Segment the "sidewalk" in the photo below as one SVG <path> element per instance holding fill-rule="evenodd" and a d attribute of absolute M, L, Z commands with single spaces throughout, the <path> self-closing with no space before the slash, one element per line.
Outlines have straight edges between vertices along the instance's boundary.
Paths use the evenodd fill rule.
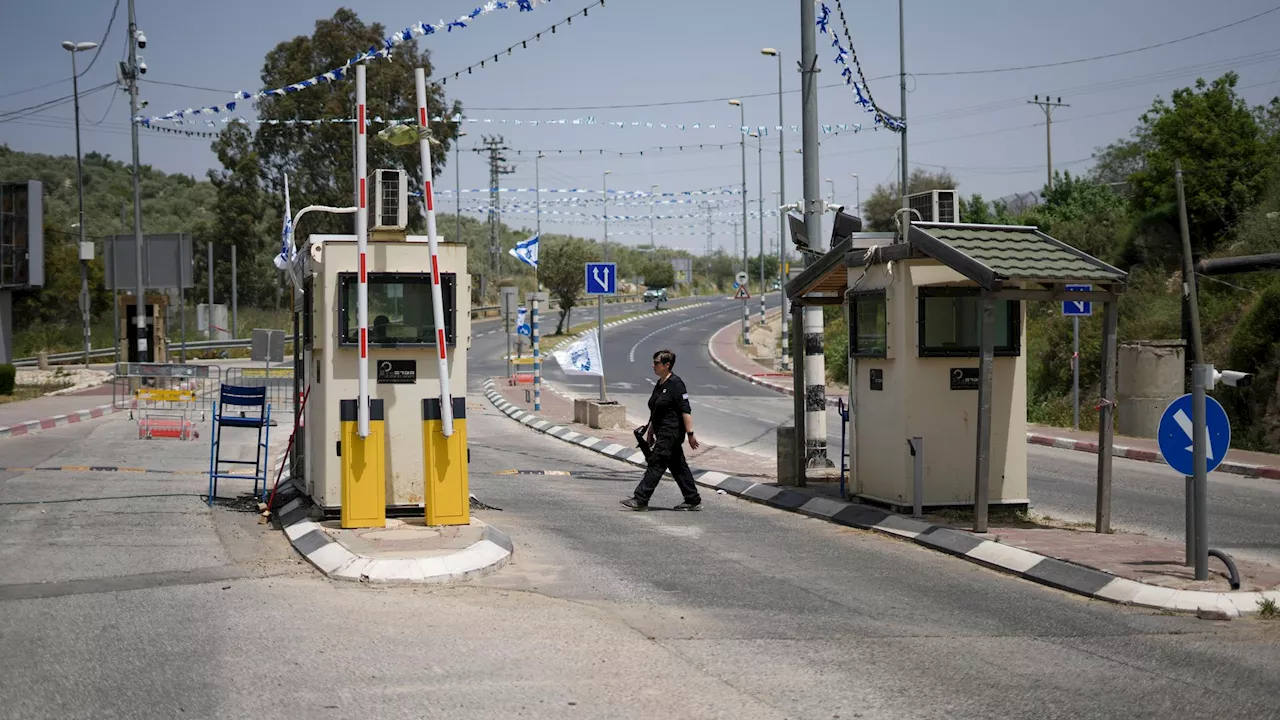
<path fill-rule="evenodd" d="M 770 372 L 759 363 L 747 356 L 737 344 L 740 323 L 732 323 L 717 331 L 708 342 L 708 349 L 714 363 L 723 370 L 757 385 L 793 396 L 791 373 Z M 1215 471 L 1242 475 L 1253 478 L 1280 479 L 1280 455 L 1233 449 Z M 1036 425 L 1028 425 L 1027 443 L 1098 454 L 1097 433 Z M 1156 439 L 1130 437 L 1116 434 L 1114 438 L 1113 456 L 1142 461 L 1164 463 Z M 836 406 L 841 399 L 848 403 L 848 393 L 828 393 L 827 406 Z"/>
<path fill-rule="evenodd" d="M 697 484 L 744 499 L 850 527 L 887 534 L 991 568 L 1086 597 L 1169 612 L 1191 612 L 1207 619 L 1226 619 L 1259 612 L 1263 600 L 1280 603 L 1280 569 L 1260 563 L 1237 561 L 1241 586 L 1232 590 L 1219 562 L 1214 561 L 1207 581 L 1194 581 L 1194 573 L 1183 564 L 1184 547 L 1179 543 L 1124 532 L 1104 535 L 1085 530 L 1042 524 L 1031 517 L 993 513 L 989 533 L 979 534 L 966 531 L 962 514 L 939 513 L 916 519 L 839 498 L 831 483 L 815 483 L 803 488 L 777 487 L 774 477 L 733 472 L 735 467 L 764 472 L 760 458 L 736 459 L 705 451 L 690 455 Z M 523 397 L 525 387 L 510 387 L 502 377 L 485 382 L 486 397 L 504 414 L 531 429 L 635 466 L 645 464 L 629 432 L 592 430 L 571 422 L 573 409 L 568 401 L 548 393 L 541 414 L 529 412 Z"/>

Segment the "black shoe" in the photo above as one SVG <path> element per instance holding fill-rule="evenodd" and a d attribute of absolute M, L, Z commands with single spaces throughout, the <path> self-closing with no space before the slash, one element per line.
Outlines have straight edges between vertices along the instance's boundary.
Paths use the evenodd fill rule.
<path fill-rule="evenodd" d="M 674 511 L 701 511 L 701 502 L 692 503 L 685 501 L 673 508 Z"/>
<path fill-rule="evenodd" d="M 648 511 L 648 504 L 633 497 L 620 501 L 623 506 L 635 511 Z"/>

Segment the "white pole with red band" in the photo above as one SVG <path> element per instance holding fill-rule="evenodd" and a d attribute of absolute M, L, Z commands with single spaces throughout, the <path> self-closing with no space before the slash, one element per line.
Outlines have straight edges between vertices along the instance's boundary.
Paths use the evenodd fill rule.
<path fill-rule="evenodd" d="M 356 179 L 355 186 L 357 197 L 356 229 L 358 257 L 357 318 L 359 352 L 358 373 L 358 436 L 366 439 L 370 432 L 369 392 L 368 383 L 368 312 L 367 257 L 368 214 L 367 199 L 367 142 L 366 119 L 366 67 L 360 63 L 356 68 L 356 102 L 357 106 L 356 121 Z"/>
<path fill-rule="evenodd" d="M 432 278 L 431 290 L 437 352 L 443 436 L 448 437 L 453 434 L 453 420 L 449 373 L 446 350 L 446 337 L 444 309 L 441 286 L 432 181 L 431 151 L 427 132 L 428 125 L 427 100 L 425 85 L 425 72 L 423 68 L 415 68 L 418 115 L 421 131 L 419 143 L 424 184 L 423 200 L 425 209 Z"/>

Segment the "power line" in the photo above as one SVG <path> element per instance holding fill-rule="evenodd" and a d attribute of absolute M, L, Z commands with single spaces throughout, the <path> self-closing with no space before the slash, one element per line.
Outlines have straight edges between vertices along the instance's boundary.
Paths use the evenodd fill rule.
<path fill-rule="evenodd" d="M 1280 10 L 1280 5 L 1252 16 L 1215 28 L 1179 38 L 1138 48 L 1105 54 L 1064 61 L 990 69 L 923 73 L 912 73 L 918 77 L 935 77 L 992 74 L 1063 66 L 1119 57 L 1168 46 L 1204 36 L 1245 23 L 1276 12 Z"/>
<path fill-rule="evenodd" d="M 118 10 L 120 0 L 116 0 L 103 40 L 99 43 L 96 51 L 88 66 L 76 76 L 83 77 L 92 67 L 105 45 Z M 14 91 L 0 95 L 0 99 L 27 93 L 53 86 L 67 81 L 70 78 L 63 78 L 21 90 Z"/>
<path fill-rule="evenodd" d="M 16 110 L 0 113 L 0 123 L 24 117 L 23 113 L 30 114 L 35 114 L 74 100 L 75 95 L 73 94 Z M 116 85 L 114 81 L 93 88 L 79 94 L 83 97 L 111 86 Z"/>

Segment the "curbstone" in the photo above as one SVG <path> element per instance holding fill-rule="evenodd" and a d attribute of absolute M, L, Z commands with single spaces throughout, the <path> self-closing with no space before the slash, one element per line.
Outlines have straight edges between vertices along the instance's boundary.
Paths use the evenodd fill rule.
<path fill-rule="evenodd" d="M 1280 590 L 1261 592 L 1224 592 L 1186 591 L 1145 584 L 982 538 L 951 528 L 934 525 L 880 509 L 827 497 L 811 496 L 790 489 L 754 482 L 721 472 L 692 468 L 695 481 L 700 486 L 723 491 L 738 498 L 841 525 L 881 533 L 1033 582 L 1075 594 L 1116 604 L 1187 613 L 1208 612 L 1232 617 L 1256 613 L 1260 599 L 1267 598 L 1280 602 Z M 628 456 L 606 453 L 610 442 L 580 433 L 554 434 L 547 429 L 533 430 L 643 468 L 644 463 L 633 461 L 638 453 Z M 503 407 L 510 406 L 497 390 L 491 378 L 483 386 L 486 398 L 503 413 L 513 415 Z"/>
<path fill-rule="evenodd" d="M 103 405 L 94 408 L 37 420 L 28 421 L 9 426 L 0 427 L 0 438 L 13 437 L 32 434 L 45 430 L 98 418 L 121 412 L 124 408 L 116 408 L 112 405 Z"/>

